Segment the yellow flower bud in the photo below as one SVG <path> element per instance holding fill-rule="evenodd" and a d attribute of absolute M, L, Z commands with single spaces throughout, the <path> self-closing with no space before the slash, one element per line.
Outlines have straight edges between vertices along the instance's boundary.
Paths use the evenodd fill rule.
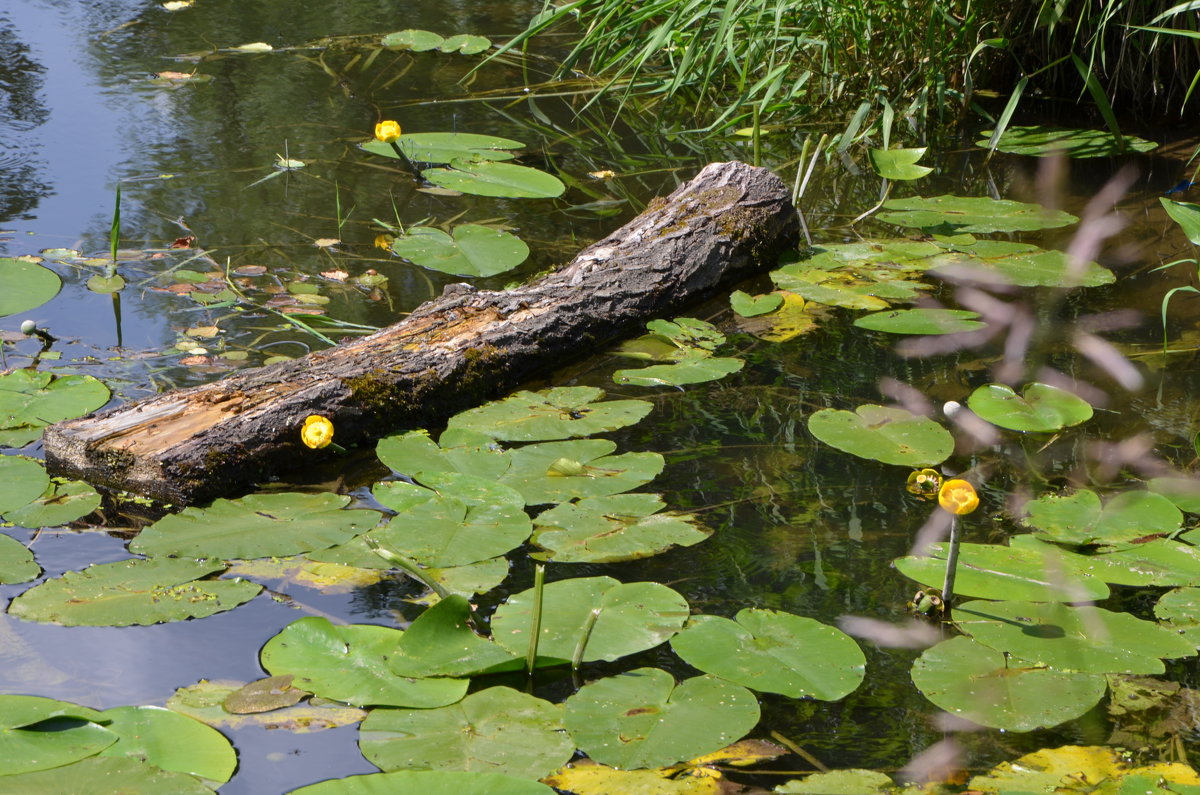
<path fill-rule="evenodd" d="M 392 244 L 395 238 L 392 234 L 380 234 L 375 237 L 374 242 L 375 247 L 385 250 L 390 250 Z"/>
<path fill-rule="evenodd" d="M 961 479 L 953 479 L 947 481 L 942 485 L 938 495 L 939 505 L 945 510 L 956 515 L 964 515 L 972 512 L 979 506 L 979 498 L 975 489 L 968 481 Z"/>
<path fill-rule="evenodd" d="M 334 429 L 330 420 L 320 415 L 310 415 L 306 419 L 301 430 L 301 437 L 304 444 L 312 449 L 320 449 L 329 445 L 333 440 Z"/>
<path fill-rule="evenodd" d="M 937 494 L 941 483 L 941 475 L 934 469 L 927 468 L 914 471 L 907 477 L 906 490 L 921 497 L 932 498 Z"/>
<path fill-rule="evenodd" d="M 401 134 L 401 128 L 398 122 L 391 120 L 385 120 L 376 124 L 375 129 L 375 138 L 381 142 L 388 143 L 397 139 Z"/>

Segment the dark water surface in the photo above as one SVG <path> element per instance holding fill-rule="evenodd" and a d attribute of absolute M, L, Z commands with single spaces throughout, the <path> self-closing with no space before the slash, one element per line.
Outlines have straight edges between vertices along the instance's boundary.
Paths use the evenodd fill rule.
<path fill-rule="evenodd" d="M 66 246 L 94 255 L 106 251 L 116 182 L 123 182 L 122 249 L 157 249 L 191 233 L 219 265 L 256 265 L 310 275 L 338 266 L 355 273 L 372 266 L 390 278 L 383 300 L 335 294 L 329 313 L 343 320 L 383 326 L 457 279 L 406 267 L 375 247 L 375 219 L 444 222 L 466 208 L 466 220 L 504 219 L 529 243 L 534 255 L 518 272 L 481 282 L 494 288 L 563 261 L 713 159 L 747 157 L 745 141 L 665 138 L 648 118 L 626 118 L 602 104 L 577 120 L 564 101 L 461 101 L 467 93 L 504 89 L 517 96 L 526 76 L 513 62 L 490 65 L 462 83 L 478 58 L 385 52 L 364 67 L 368 48 L 338 45 L 266 54 L 213 54 L 214 50 L 258 41 L 287 49 L 328 37 L 380 34 L 406 28 L 482 34 L 500 42 L 523 28 L 541 0 L 349 0 L 338 2 L 203 0 L 178 13 L 135 0 L 8 0 L 0 9 L 0 254 L 13 256 Z M 717 533 L 702 545 L 619 566 L 550 566 L 549 579 L 590 573 L 670 583 L 696 611 L 729 616 L 746 606 L 777 608 L 832 623 L 847 613 L 900 622 L 916 585 L 889 568 L 930 514 L 930 506 L 903 492 L 904 471 L 858 460 L 813 442 L 803 422 L 814 409 L 879 401 L 878 381 L 887 375 L 923 389 L 936 401 L 959 400 L 986 380 L 998 348 L 929 359 L 902 359 L 892 351 L 893 340 L 860 331 L 836 311 L 818 332 L 781 345 L 736 339 L 747 367 L 724 382 L 665 391 L 614 388 L 610 375 L 621 364 L 603 356 L 560 374 L 551 382 L 593 384 L 657 403 L 647 421 L 612 436 L 623 450 L 657 450 L 668 465 L 654 486 L 674 509 L 698 509 Z M 293 587 L 294 603 L 262 596 L 233 611 L 197 621 L 130 629 L 53 627 L 0 616 L 0 692 L 44 695 L 98 707 L 163 703 L 175 689 L 206 679 L 256 679 L 258 648 L 286 624 L 311 612 L 402 627 L 421 611 L 406 600 L 419 590 L 405 579 L 337 597 Z M 64 338 L 64 358 L 101 377 L 125 398 L 217 377 L 220 368 L 187 368 L 174 346 L 182 329 L 222 319 L 229 349 L 252 348 L 260 322 L 201 308 L 185 297 L 153 290 L 144 263 L 123 294 L 119 318 L 109 297 L 86 290 L 91 271 L 54 266 L 64 278 L 63 294 L 29 316 Z M 938 711 L 913 688 L 907 673 L 916 652 L 877 650 L 865 644 L 869 675 L 860 690 L 835 705 L 765 695 L 759 736 L 778 729 L 833 767 L 896 769 L 943 736 L 931 720 Z M 502 135 L 529 144 L 528 164 L 558 169 L 578 181 L 561 201 L 449 198 L 413 192 L 395 170 L 356 150 L 380 118 L 398 118 L 406 130 L 453 130 Z M 1188 250 L 1158 207 L 1157 196 L 1178 179 L 1181 160 L 1160 156 L 1137 160 L 1141 175 L 1121 207 L 1135 222 L 1103 256 L 1120 274 L 1118 284 L 1073 301 L 1045 323 L 1108 309 L 1135 308 L 1147 319 L 1125 341 L 1152 346 L 1160 297 L 1170 284 L 1148 270 Z M 1087 438 L 1101 441 L 1146 432 L 1165 458 L 1186 465 L 1198 419 L 1196 369 L 1189 353 L 1170 359 L 1162 388 L 1147 358 L 1148 386 L 1130 401 L 1096 369 L 1055 347 L 1047 360 L 1114 396 Z M 240 754 L 240 771 L 221 792 L 266 794 L 374 768 L 359 755 L 352 727 L 306 735 L 248 729 L 229 733 Z M 950 148 L 934 157 L 941 170 L 920 191 L 1034 196 L 1032 166 L 1001 158 L 990 164 Z M 808 221 L 819 240 L 849 239 L 845 223 L 877 200 L 878 180 L 828 167 L 808 194 Z M 1104 719 L 1095 715 L 1052 731 L 1020 736 L 988 731 L 964 736 L 971 767 L 983 766 L 1044 745 L 1105 740 Z M 120 536 L 59 530 L 40 534 L 32 546 L 47 576 L 129 556 Z M 972 539 L 997 541 L 1015 529 L 1001 514 L 1022 473 L 1001 469 L 989 484 Z M 1076 213 L 1120 164 L 1102 159 L 1077 168 L 1062 201 Z M 765 159 L 790 182 L 803 130 L 766 140 Z M 1182 295 L 1172 307 L 1172 334 L 1195 334 L 1197 300 Z M 531 565 L 517 552 L 506 591 L 529 587 Z M 161 71 L 202 72 L 209 82 L 172 84 L 151 79 Z M 272 171 L 277 153 L 309 164 L 251 187 Z M 275 352 L 303 353 L 303 334 L 270 336 Z M 587 171 L 618 170 L 618 185 L 592 187 Z M 1046 462 L 1053 480 L 1072 470 L 1072 452 Z M 727 321 L 725 299 L 697 309 L 695 316 Z M 633 662 L 686 669 L 653 651 Z M 320 237 L 344 241 L 333 254 L 312 245 Z M 1189 663 L 1174 671 L 1186 683 L 1196 677 Z M 547 682 L 544 691 L 562 700 L 562 683 Z M 26 316 L 5 318 L 3 328 L 14 331 Z M 26 542 L 35 534 L 15 527 L 7 532 Z M 1 600 L 28 588 L 0 587 Z M 106 530 L 129 524 L 113 514 Z"/>

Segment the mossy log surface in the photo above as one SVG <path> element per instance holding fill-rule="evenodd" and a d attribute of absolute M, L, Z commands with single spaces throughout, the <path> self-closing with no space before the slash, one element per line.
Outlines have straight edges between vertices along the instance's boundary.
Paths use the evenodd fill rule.
<path fill-rule="evenodd" d="M 171 392 L 47 428 L 43 442 L 50 471 L 181 505 L 244 492 L 330 450 L 312 451 L 301 445 L 300 428 L 307 415 L 320 414 L 332 419 L 340 445 L 371 444 L 375 438 L 401 429 L 432 426 L 459 411 L 501 395 L 532 378 L 599 351 L 611 342 L 641 332 L 646 320 L 672 315 L 773 264 L 781 251 L 797 242 L 797 216 L 783 182 L 766 170 L 735 162 L 709 165 L 665 199 L 655 199 L 644 213 L 584 250 L 567 266 L 521 287 L 502 292 L 478 291 L 466 285 L 449 285 L 441 296 L 420 306 L 407 319 L 364 338 L 286 362 L 240 372 L 210 384 Z"/>

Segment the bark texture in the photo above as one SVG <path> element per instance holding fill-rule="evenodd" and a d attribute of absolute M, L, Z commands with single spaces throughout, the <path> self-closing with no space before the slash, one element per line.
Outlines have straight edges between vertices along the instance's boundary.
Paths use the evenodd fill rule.
<path fill-rule="evenodd" d="M 466 285 L 453 285 L 399 323 L 361 339 L 287 362 L 237 373 L 213 383 L 163 394 L 92 416 L 61 422 L 45 430 L 44 447 L 50 471 L 183 505 L 241 492 L 329 450 L 311 452 L 299 440 L 304 417 L 316 413 L 332 419 L 340 445 L 363 443 L 396 430 L 428 426 L 506 392 L 529 379 L 600 350 L 615 340 L 640 332 L 648 319 L 672 315 L 771 265 L 781 251 L 797 242 L 797 216 L 783 182 L 766 170 L 733 162 L 712 164 L 665 199 L 655 199 L 644 213 L 583 251 L 568 265 L 523 287 L 501 292 L 478 291 Z"/>

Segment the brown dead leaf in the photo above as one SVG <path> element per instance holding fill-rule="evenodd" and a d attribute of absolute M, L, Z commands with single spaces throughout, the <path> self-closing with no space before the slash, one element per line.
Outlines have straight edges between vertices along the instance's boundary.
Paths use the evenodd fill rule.
<path fill-rule="evenodd" d="M 184 236 L 176 239 L 169 247 L 171 249 L 179 249 L 192 248 L 196 241 L 195 236 Z"/>
<path fill-rule="evenodd" d="M 321 272 L 320 275 L 324 278 L 334 281 L 340 282 L 344 282 L 349 278 L 349 274 L 347 272 L 340 270 L 332 270 L 334 271 Z"/>
<path fill-rule="evenodd" d="M 243 276 L 257 276 L 265 274 L 267 270 L 266 266 L 258 265 L 244 265 L 234 269 L 234 273 Z"/>
<path fill-rule="evenodd" d="M 189 356 L 181 359 L 180 364 L 190 367 L 202 366 L 209 364 L 210 359 L 206 356 Z"/>

